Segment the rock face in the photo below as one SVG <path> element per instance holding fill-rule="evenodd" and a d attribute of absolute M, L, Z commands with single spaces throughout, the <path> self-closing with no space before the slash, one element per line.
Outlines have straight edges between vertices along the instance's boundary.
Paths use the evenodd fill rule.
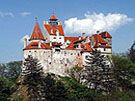
<path fill-rule="evenodd" d="M 17 89 L 16 90 L 12 95 L 11 94 L 10 101 L 49 101 L 45 99 L 49 99 L 48 96 L 50 96 L 51 93 L 53 97 L 54 96 L 57 94 L 52 93 L 56 91 L 57 93 L 58 91 L 58 89 L 55 88 L 57 84 L 58 81 L 61 81 L 61 77 L 57 75 L 50 73 L 45 73 L 43 78 L 43 82 L 41 83 L 42 87 L 40 86 L 35 86 L 36 89 L 36 87 L 39 88 L 35 91 L 34 91 L 35 93 L 30 93 L 31 91 L 33 92 L 31 88 L 29 87 L 28 86 L 25 82 L 24 80 L 26 75 L 24 76 L 20 76 L 17 81 L 17 83 L 13 86 Z M 38 93 L 38 96 L 35 94 L 36 93 Z M 62 88 L 63 92 L 64 90 L 64 88 Z M 60 90 L 60 89 L 58 86 L 59 90 Z M 51 90 L 53 91 L 50 91 Z"/>

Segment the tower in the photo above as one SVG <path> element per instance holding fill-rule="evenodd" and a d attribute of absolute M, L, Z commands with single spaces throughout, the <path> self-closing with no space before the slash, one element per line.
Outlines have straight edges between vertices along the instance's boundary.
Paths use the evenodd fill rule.
<path fill-rule="evenodd" d="M 44 26 L 44 34 L 45 38 L 47 41 L 48 42 L 56 42 L 62 44 L 64 43 L 64 33 L 62 25 L 62 23 L 58 21 L 58 20 L 54 14 L 53 14 L 49 20 L 50 21 L 45 21 L 43 22 Z"/>

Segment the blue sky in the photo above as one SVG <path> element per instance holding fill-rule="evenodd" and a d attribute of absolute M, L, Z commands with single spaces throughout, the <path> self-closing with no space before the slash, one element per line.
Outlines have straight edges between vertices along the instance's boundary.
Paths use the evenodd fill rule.
<path fill-rule="evenodd" d="M 42 21 L 47 20 L 49 19 L 53 12 L 60 21 L 62 21 L 64 27 L 65 27 L 64 22 L 69 19 L 77 17 L 77 19 L 85 19 L 84 13 L 85 15 L 88 11 L 91 14 L 96 13 L 97 15 L 101 13 L 105 15 L 106 17 L 109 13 L 114 14 L 123 14 L 127 16 L 128 18 L 135 19 L 135 8 L 134 3 L 135 5 L 135 0 L 56 0 L 5 0 L 0 0 L 0 63 L 12 61 L 22 60 L 23 54 L 23 45 L 20 41 L 21 38 L 26 35 L 30 35 L 32 32 L 33 28 L 35 24 L 35 17 L 38 17 L 38 21 L 42 30 L 43 30 L 42 25 L 43 27 Z M 124 24 L 120 25 L 119 27 L 109 31 L 113 38 L 113 52 L 119 53 L 122 52 L 126 52 L 135 39 L 135 21 L 133 20 Z M 71 34 L 67 33 L 67 35 L 77 36 L 80 34 Z"/>

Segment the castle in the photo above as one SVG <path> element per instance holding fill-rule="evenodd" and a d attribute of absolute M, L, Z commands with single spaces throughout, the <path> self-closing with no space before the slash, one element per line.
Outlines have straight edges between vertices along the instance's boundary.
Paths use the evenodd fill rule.
<path fill-rule="evenodd" d="M 49 20 L 50 21 L 43 21 L 43 29 L 44 33 L 42 33 L 39 25 L 37 21 L 34 28 L 29 40 L 29 44 L 27 46 L 27 39 L 24 39 L 23 59 L 27 58 L 29 56 L 27 55 L 32 55 L 33 57 L 38 59 L 42 66 L 43 66 L 44 72 L 49 72 L 54 73 L 60 75 L 66 75 L 66 71 L 73 67 L 77 65 L 83 67 L 81 66 L 86 65 L 86 56 L 91 54 L 90 53 L 95 49 L 100 50 L 102 54 L 107 55 L 111 55 L 112 53 L 112 36 L 107 32 L 101 32 L 97 31 L 96 34 L 94 34 L 90 36 L 86 36 L 86 34 L 82 32 L 82 36 L 76 37 L 68 37 L 64 35 L 63 27 L 61 21 L 60 23 L 54 14 L 53 14 Z"/>

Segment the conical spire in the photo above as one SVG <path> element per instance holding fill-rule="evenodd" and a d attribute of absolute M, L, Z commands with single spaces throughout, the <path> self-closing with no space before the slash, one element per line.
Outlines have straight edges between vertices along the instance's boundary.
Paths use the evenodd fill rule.
<path fill-rule="evenodd" d="M 53 14 L 50 19 L 51 20 L 56 20 L 54 21 L 58 20 L 54 14 Z"/>
<path fill-rule="evenodd" d="M 37 23 L 39 22 L 36 22 L 33 32 L 30 38 L 30 40 L 45 40 L 40 28 L 39 24 Z"/>

